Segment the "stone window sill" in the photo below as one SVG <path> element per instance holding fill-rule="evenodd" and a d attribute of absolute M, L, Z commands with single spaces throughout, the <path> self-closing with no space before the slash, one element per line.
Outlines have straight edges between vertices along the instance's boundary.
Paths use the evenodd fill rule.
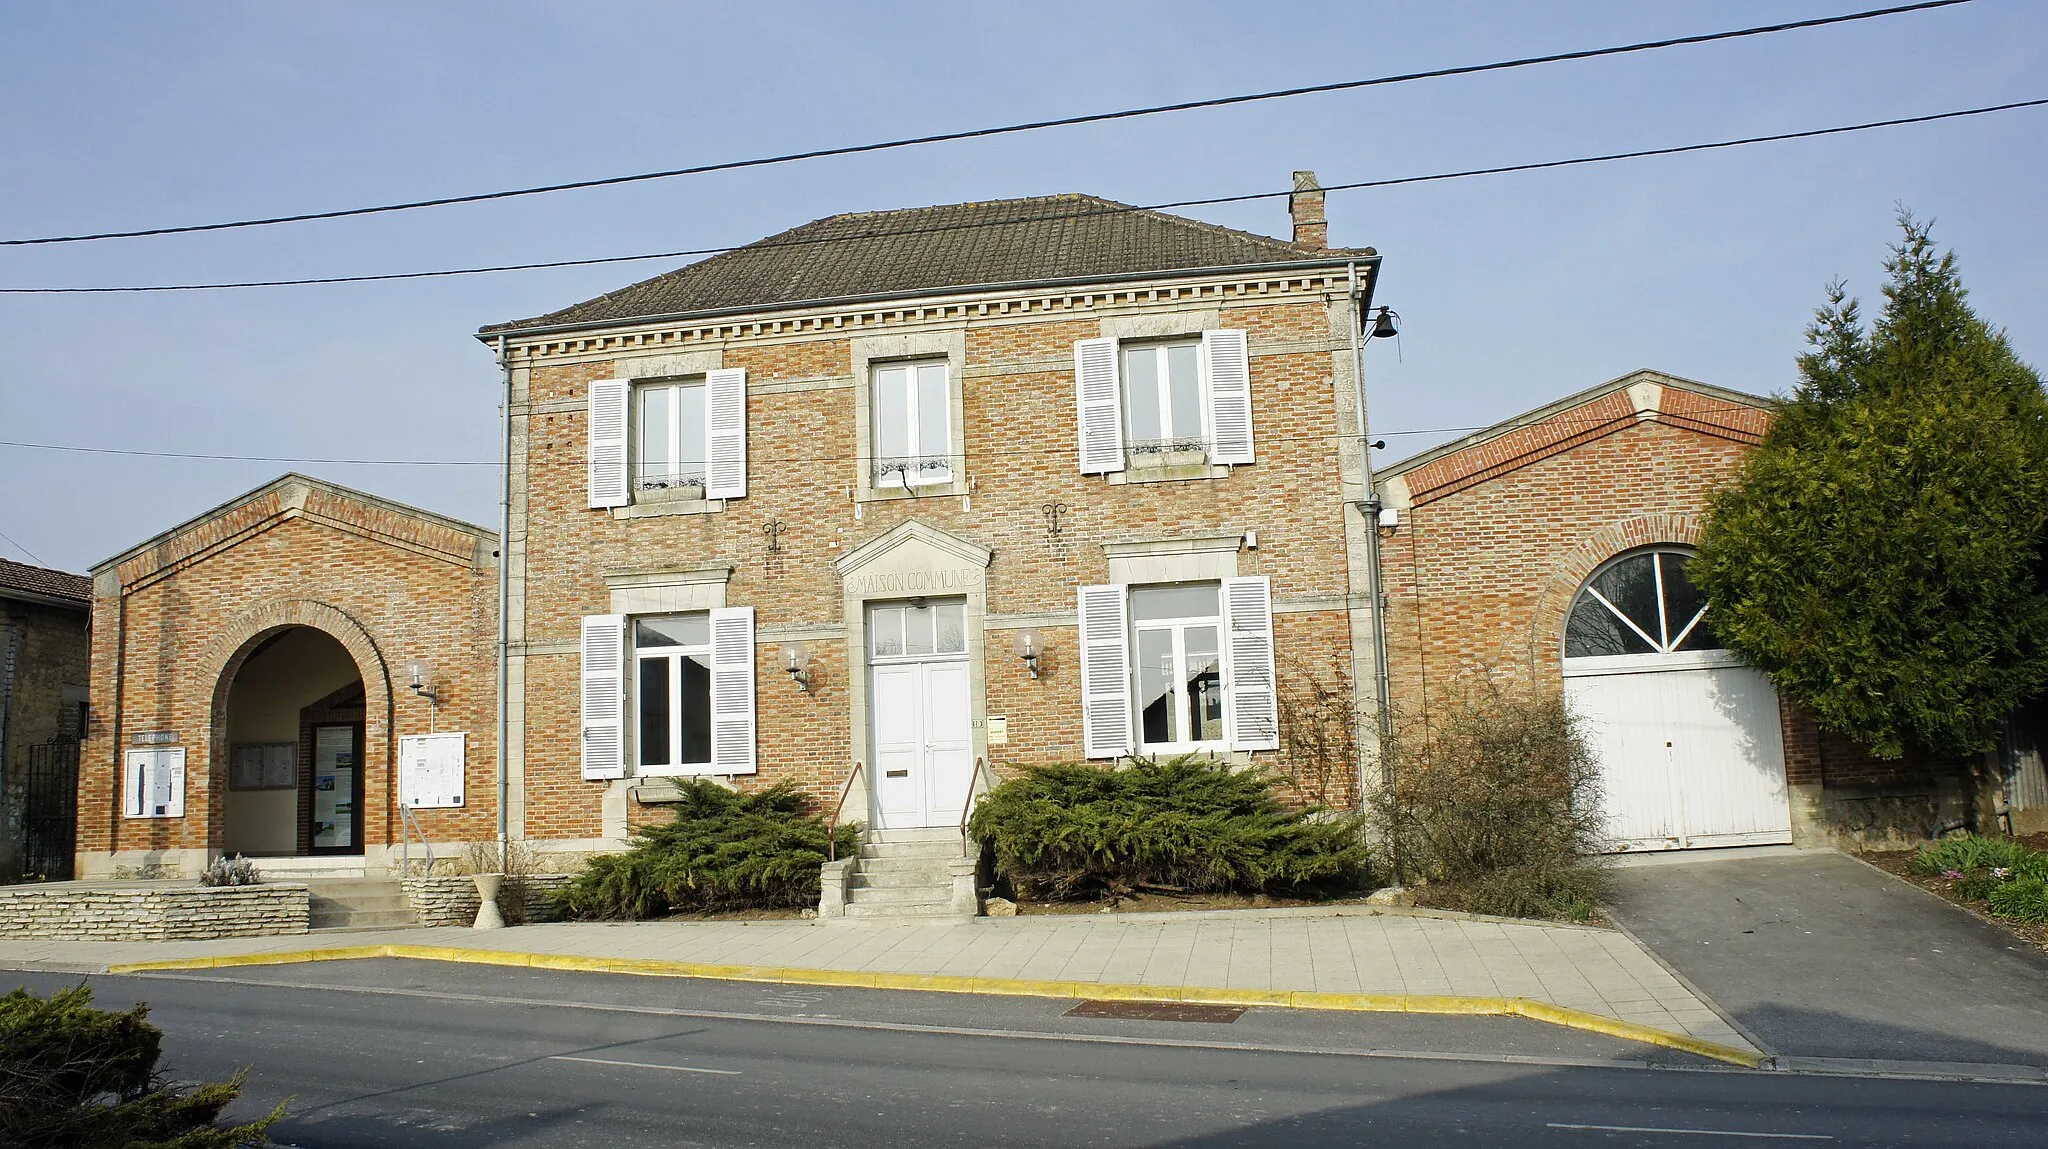
<path fill-rule="evenodd" d="M 856 491 L 855 502 L 867 503 L 937 497 L 964 496 L 970 494 L 968 482 L 957 479 L 949 482 L 906 487 L 861 487 Z"/>
<path fill-rule="evenodd" d="M 616 520 L 666 516 L 717 513 L 726 510 L 726 499 L 643 499 L 630 505 L 611 509 L 611 515 Z"/>
<path fill-rule="evenodd" d="M 1109 481 L 1113 484 L 1143 483 L 1216 479 L 1228 476 L 1229 466 L 1209 464 L 1205 452 L 1148 453 L 1127 454 L 1125 471 L 1109 473 Z"/>

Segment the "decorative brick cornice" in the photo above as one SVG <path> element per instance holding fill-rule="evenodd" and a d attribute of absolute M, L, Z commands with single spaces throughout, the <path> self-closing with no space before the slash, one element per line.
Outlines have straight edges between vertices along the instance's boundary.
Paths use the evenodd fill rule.
<path fill-rule="evenodd" d="M 606 358 L 615 354 L 838 337 L 930 325 L 1059 319 L 1104 309 L 1158 306 L 1232 306 L 1272 301 L 1281 296 L 1324 296 L 1349 290 L 1346 274 L 1342 267 L 1207 280 L 1036 291 L 991 292 L 916 300 L 895 300 L 851 308 L 826 307 L 753 316 L 722 317 L 698 322 L 635 324 L 627 320 L 614 329 L 508 339 L 507 356 L 515 366 L 531 366 L 547 361 Z"/>

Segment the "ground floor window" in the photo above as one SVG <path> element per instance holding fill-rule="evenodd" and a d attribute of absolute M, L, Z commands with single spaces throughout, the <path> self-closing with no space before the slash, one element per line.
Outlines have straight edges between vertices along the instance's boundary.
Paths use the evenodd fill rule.
<path fill-rule="evenodd" d="M 711 631 L 708 613 L 634 619 L 633 654 L 638 717 L 638 762 L 641 774 L 697 773 L 712 762 L 712 732 Z"/>
<path fill-rule="evenodd" d="M 1218 583 L 1193 583 L 1132 587 L 1129 598 L 1131 623 L 1136 716 L 1141 749 L 1176 751 L 1219 747 L 1225 744 L 1224 687 L 1219 638 L 1222 631 Z"/>

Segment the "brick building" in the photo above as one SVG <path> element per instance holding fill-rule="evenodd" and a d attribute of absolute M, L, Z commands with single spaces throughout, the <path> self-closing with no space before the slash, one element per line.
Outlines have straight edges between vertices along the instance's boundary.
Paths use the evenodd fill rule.
<path fill-rule="evenodd" d="M 1357 338 L 1380 266 L 1373 249 L 1330 249 L 1314 176 L 1298 173 L 1287 242 L 1078 195 L 832 216 L 549 315 L 484 329 L 506 368 L 511 399 L 510 643 L 512 819 L 530 837 L 567 851 L 614 844 L 686 775 L 717 776 L 747 787 L 792 779 L 829 803 L 862 762 L 847 813 L 888 833 L 955 829 L 982 760 L 998 775 L 1015 764 L 1194 750 L 1271 763 L 1279 742 L 1273 665 L 1295 658 L 1337 659 L 1344 691 L 1370 690 L 1349 661 L 1370 656 L 1358 461 Z"/>
<path fill-rule="evenodd" d="M 496 834 L 495 745 L 496 536 L 477 527 L 294 473 L 275 480 L 94 567 L 90 720 L 80 768 L 77 849 L 79 876 L 195 874 L 212 857 L 233 852 L 260 858 L 270 875 L 373 872 L 429 839 L 446 852 L 464 842 L 492 840 Z M 408 839 L 396 770 L 402 745 L 451 768 L 407 786 L 421 798 Z M 407 663 L 420 663 L 423 691 L 413 691 Z M 430 732 L 456 735 L 427 743 L 400 742 Z"/>
<path fill-rule="evenodd" d="M 87 696 L 91 585 L 84 576 L 0 559 L 0 884 L 22 876 L 61 877 L 68 873 L 70 788 Z"/>
<path fill-rule="evenodd" d="M 1956 760 L 1876 760 L 1848 740 L 1819 732 L 1809 716 L 1781 703 L 1771 682 L 1718 647 L 1707 608 L 1683 574 L 1711 493 L 1730 479 L 1767 430 L 1774 404 L 1767 399 L 1641 370 L 1381 469 L 1375 479 L 1385 505 L 1383 555 L 1391 684 L 1395 712 L 1414 722 L 1426 708 L 1495 683 L 1564 691 L 1602 758 L 1606 798 L 1617 838 L 1634 849 L 1917 837 L 1977 819 L 1986 763 Z"/>

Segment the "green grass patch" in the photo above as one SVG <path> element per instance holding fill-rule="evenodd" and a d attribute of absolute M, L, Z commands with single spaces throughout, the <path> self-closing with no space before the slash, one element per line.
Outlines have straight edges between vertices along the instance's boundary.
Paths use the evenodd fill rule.
<path fill-rule="evenodd" d="M 1909 867 L 1917 875 L 1949 879 L 1952 892 L 1961 899 L 1981 903 L 1992 915 L 2025 922 L 2048 922 L 2048 853 L 2015 840 L 1974 835 L 1961 835 L 1936 841 L 1920 848 Z"/>

